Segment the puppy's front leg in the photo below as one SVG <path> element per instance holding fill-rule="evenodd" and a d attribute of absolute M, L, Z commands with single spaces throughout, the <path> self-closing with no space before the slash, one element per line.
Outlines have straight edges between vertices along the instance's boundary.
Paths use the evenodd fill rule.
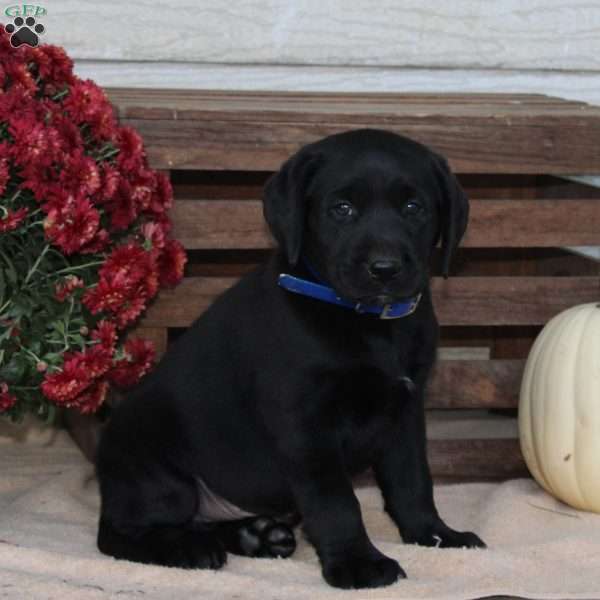
<path fill-rule="evenodd" d="M 405 543 L 415 543 L 426 546 L 453 547 L 485 547 L 484 542 L 472 532 L 459 532 L 448 527 L 440 517 L 434 504 L 433 485 L 426 454 L 426 438 L 424 400 L 424 383 L 428 369 L 415 378 L 415 386 L 411 390 L 392 388 L 389 393 L 393 395 L 392 402 L 399 402 L 398 417 L 389 432 L 382 449 L 373 466 L 377 482 L 382 492 L 386 510 L 397 525 Z"/>
<path fill-rule="evenodd" d="M 323 429 L 323 421 L 316 420 L 311 428 L 305 423 L 304 431 L 313 431 L 312 435 L 303 434 L 296 429 L 290 436 L 286 436 L 283 451 L 287 464 L 287 473 L 296 505 L 303 518 L 304 529 L 309 540 L 315 547 L 321 563 L 323 576 L 330 585 L 342 588 L 356 588 L 388 586 L 406 575 L 396 561 L 382 554 L 370 541 L 364 527 L 358 502 L 343 464 L 341 455 L 334 436 L 329 437 Z"/>

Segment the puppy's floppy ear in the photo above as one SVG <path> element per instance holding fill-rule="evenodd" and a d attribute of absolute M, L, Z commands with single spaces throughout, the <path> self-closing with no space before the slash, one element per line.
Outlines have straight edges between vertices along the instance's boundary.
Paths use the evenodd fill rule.
<path fill-rule="evenodd" d="M 284 252 L 290 265 L 296 265 L 300 257 L 302 241 L 306 218 L 307 198 L 307 192 L 311 179 L 321 161 L 320 156 L 310 152 L 309 148 L 305 147 L 291 157 L 281 166 L 280 170 L 272 175 L 266 182 L 263 193 L 263 214 L 274 236 L 280 247 Z"/>
<path fill-rule="evenodd" d="M 467 228 L 469 209 L 468 199 L 456 177 L 452 172 L 445 158 L 434 153 L 435 172 L 440 193 L 439 212 L 439 236 L 441 240 L 442 258 L 442 272 L 444 279 L 448 277 L 451 259 L 461 240 Z"/>

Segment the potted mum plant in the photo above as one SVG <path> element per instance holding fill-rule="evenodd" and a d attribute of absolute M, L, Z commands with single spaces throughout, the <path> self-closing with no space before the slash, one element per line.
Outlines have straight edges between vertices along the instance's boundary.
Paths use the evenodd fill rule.
<path fill-rule="evenodd" d="M 181 244 L 170 238 L 171 224 L 166 213 L 172 202 L 172 190 L 168 177 L 148 167 L 141 138 L 133 129 L 119 125 L 106 95 L 94 82 L 81 80 L 74 75 L 72 62 L 62 48 L 49 45 L 13 48 L 0 24 L 0 414 L 17 422 L 30 412 L 50 422 L 60 406 L 91 414 L 101 407 L 111 389 L 132 386 L 151 368 L 155 356 L 151 344 L 144 339 L 123 338 L 162 286 L 174 286 L 182 279 L 186 256 Z"/>

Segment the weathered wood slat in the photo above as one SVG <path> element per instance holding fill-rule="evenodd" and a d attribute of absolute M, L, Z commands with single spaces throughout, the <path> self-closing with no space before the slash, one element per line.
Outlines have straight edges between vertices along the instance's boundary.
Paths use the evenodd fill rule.
<path fill-rule="evenodd" d="M 427 443 L 428 460 L 433 477 L 439 481 L 457 481 L 498 480 L 523 477 L 530 477 L 528 470 L 521 453 L 518 440 L 513 438 L 485 438 L 481 439 L 430 439 Z M 371 469 L 354 478 L 354 484 L 358 487 L 369 485 L 375 485 L 375 477 Z"/>
<path fill-rule="evenodd" d="M 263 114 L 273 112 L 309 114 L 368 114 L 393 111 L 393 114 L 422 114 L 423 110 L 439 112 L 448 111 L 459 114 L 496 115 L 499 110 L 504 114 L 531 113 L 533 107 L 537 113 L 558 111 L 569 114 L 578 111 L 594 114 L 594 107 L 582 102 L 538 94 L 484 93 L 437 93 L 343 92 L 247 91 L 225 90 L 144 89 L 136 88 L 108 88 L 108 93 L 111 100 L 116 106 L 120 117 L 134 118 L 183 119 L 203 118 L 205 111 L 224 114 L 255 111 Z"/>
<path fill-rule="evenodd" d="M 319 114 L 313 123 L 296 117 L 288 123 L 258 121 L 256 115 L 245 115 L 238 121 L 220 119 L 215 115 L 207 115 L 206 120 L 175 120 L 123 119 L 123 123 L 135 127 L 143 137 L 150 164 L 153 168 L 267 171 L 276 169 L 292 154 L 302 146 L 328 135 L 356 128 L 369 127 L 383 128 L 405 135 L 429 146 L 447 157 L 454 171 L 465 173 L 526 173 L 555 174 L 581 172 L 592 173 L 600 171 L 600 152 L 594 141 L 600 136 L 600 120 L 569 116 L 545 116 L 541 121 L 526 116 L 501 118 L 451 117 L 444 115 L 430 119 L 413 117 L 395 118 L 386 115 L 358 118 L 348 116 L 329 121 Z"/>
<path fill-rule="evenodd" d="M 149 159 L 154 168 L 236 170 L 274 170 L 292 153 L 302 145 L 329 134 L 359 127 L 381 127 L 405 134 L 432 147 L 448 157 L 453 169 L 465 173 L 555 173 L 598 172 L 600 168 L 600 151 L 596 142 L 600 133 L 600 108 L 584 104 L 526 96 L 455 96 L 390 94 L 264 93 L 227 92 L 210 94 L 204 91 L 138 90 L 112 90 L 108 93 L 124 123 L 136 127 L 144 138 Z"/>
<path fill-rule="evenodd" d="M 600 199 L 562 200 L 471 200 L 469 229 L 462 243 L 463 247 L 557 247 L 571 245 L 594 245 L 600 241 Z M 264 222 L 261 203 L 257 201 L 239 200 L 177 200 L 170 212 L 174 225 L 174 235 L 189 249 L 251 249 L 272 247 L 273 241 Z"/>
<path fill-rule="evenodd" d="M 520 450 L 518 439 L 493 438 L 489 439 L 428 440 L 428 459 L 433 477 L 440 476 L 462 478 L 493 478 L 504 479 L 520 477 L 527 477 L 529 474 Z"/>
<path fill-rule="evenodd" d="M 447 280 L 435 277 L 432 281 L 432 289 L 437 315 L 442 325 L 542 325 L 560 311 L 579 303 L 597 301 L 600 297 L 600 280 L 596 277 L 452 277 Z M 197 278 L 186 278 L 176 289 L 163 291 L 156 301 L 147 311 L 140 324 L 145 327 L 187 327 L 210 305 L 215 298 L 235 282 L 235 278 Z"/>
<path fill-rule="evenodd" d="M 441 360 L 435 366 L 427 391 L 427 408 L 516 408 L 518 403 L 520 384 L 525 362 L 521 360 Z"/>

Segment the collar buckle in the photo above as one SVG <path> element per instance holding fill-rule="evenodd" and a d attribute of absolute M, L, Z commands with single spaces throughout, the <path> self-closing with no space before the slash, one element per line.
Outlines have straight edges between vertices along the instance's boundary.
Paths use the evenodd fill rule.
<path fill-rule="evenodd" d="M 393 308 L 391 304 L 385 304 L 379 317 L 380 320 L 387 320 L 395 318 L 394 316 L 389 316 L 389 315 Z M 414 310 L 411 306 L 411 311 Z"/>
<path fill-rule="evenodd" d="M 400 314 L 391 314 L 394 308 L 394 304 L 385 304 L 381 313 L 378 318 L 381 320 L 388 320 L 400 318 L 411 315 L 413 313 L 414 313 L 421 299 L 422 293 L 419 293 L 414 299 L 407 311 Z"/>

